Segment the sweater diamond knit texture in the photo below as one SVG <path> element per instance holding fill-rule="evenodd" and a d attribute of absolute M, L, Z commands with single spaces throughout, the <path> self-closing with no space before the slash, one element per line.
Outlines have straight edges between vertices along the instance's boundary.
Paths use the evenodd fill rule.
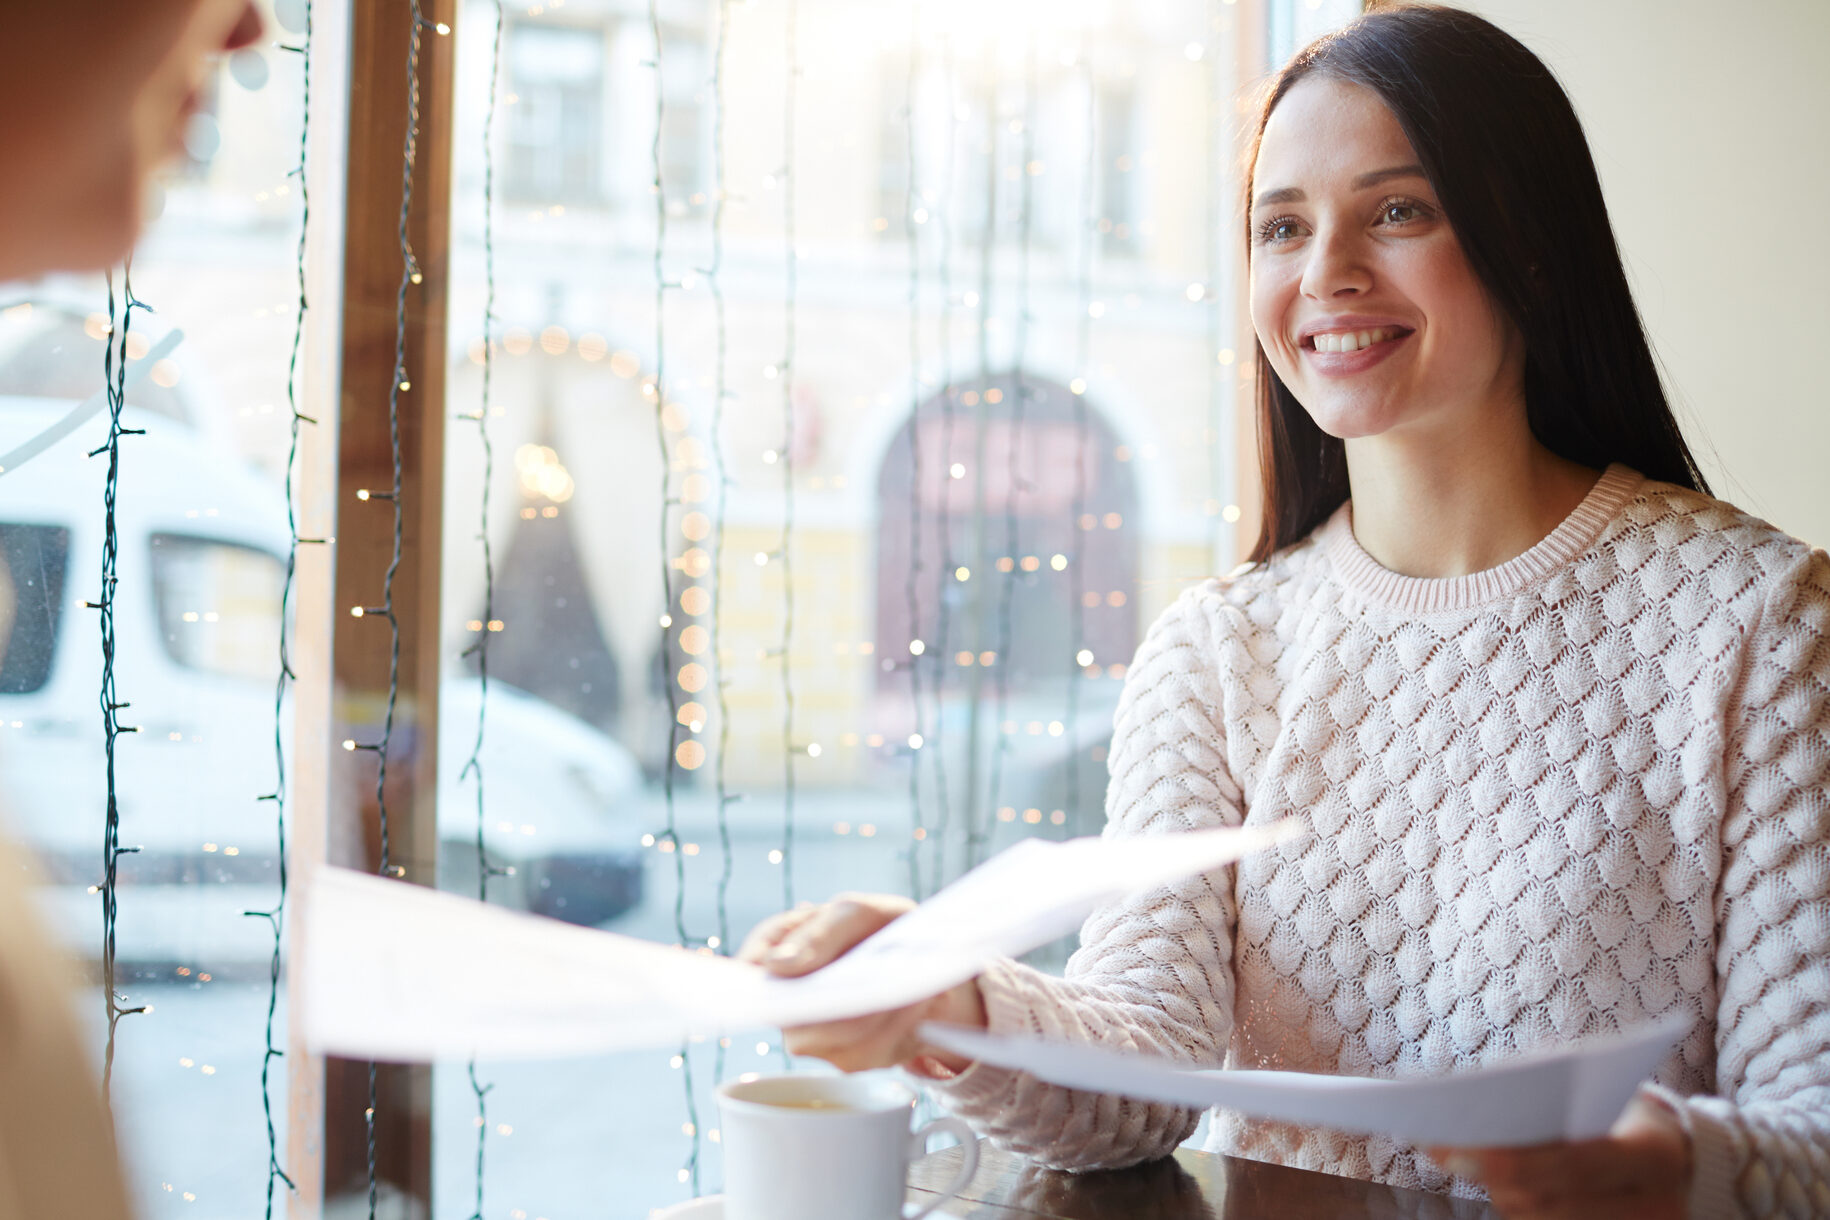
<path fill-rule="evenodd" d="M 1264 566 L 1190 589 L 1154 624 L 1128 673 L 1110 754 L 1107 835 L 1122 836 L 1301 818 L 1314 832 L 1218 872 L 1096 911 L 1062 979 L 1003 962 L 980 979 L 992 1028 L 1143 1050 L 1196 1064 L 1387 1076 L 1431 1074 L 1492 1064 L 1545 1044 L 1607 1034 L 1674 1011 L 1692 1018 L 1691 1034 L 1657 1071 L 1654 1092 L 1678 1109 L 1695 1148 L 1694 1215 L 1830 1216 L 1830 558 L 1721 502 L 1614 466 L 1552 535 L 1501 568 L 1449 580 L 1408 579 L 1381 568 L 1353 540 L 1350 506 Z M 1014 1150 L 1067 1169 L 1114 1167 L 1166 1154 L 1195 1130 L 1198 1112 L 1064 1089 L 985 1064 L 937 1087 L 947 1106 Z M 1397 1141 L 1263 1122 L 1217 1111 L 1210 1150 L 1453 1194 L 1480 1193 Z"/>

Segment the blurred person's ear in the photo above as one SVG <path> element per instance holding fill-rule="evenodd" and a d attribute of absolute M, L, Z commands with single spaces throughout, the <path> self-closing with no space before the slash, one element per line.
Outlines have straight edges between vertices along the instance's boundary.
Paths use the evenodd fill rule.
<path fill-rule="evenodd" d="M 214 55 L 249 45 L 261 36 L 262 22 L 250 0 L 103 0 L 78 7 L 53 0 L 0 6 L 0 111 L 10 118 L 0 129 L 0 280 L 103 267 L 124 258 L 139 231 L 144 197 L 153 172 L 180 149 L 184 127 L 196 108 Z"/>

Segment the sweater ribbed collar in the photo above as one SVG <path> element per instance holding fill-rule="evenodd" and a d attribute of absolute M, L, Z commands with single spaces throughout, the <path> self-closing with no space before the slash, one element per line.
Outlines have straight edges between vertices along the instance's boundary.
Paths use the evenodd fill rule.
<path fill-rule="evenodd" d="M 1610 465 L 1576 508 L 1552 532 L 1528 550 L 1498 566 L 1458 577 L 1424 578 L 1401 575 L 1382 566 L 1363 549 L 1352 532 L 1352 501 L 1345 502 L 1317 531 L 1317 537 L 1345 587 L 1374 602 L 1408 613 L 1466 610 L 1511 597 L 1544 578 L 1587 551 L 1644 482 L 1643 475 L 1623 464 Z"/>

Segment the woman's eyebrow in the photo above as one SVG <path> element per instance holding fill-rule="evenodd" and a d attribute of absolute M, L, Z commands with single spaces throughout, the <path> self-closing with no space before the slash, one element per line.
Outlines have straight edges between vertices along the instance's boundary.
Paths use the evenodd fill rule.
<path fill-rule="evenodd" d="M 1358 176 L 1352 180 L 1352 189 L 1357 190 L 1365 189 L 1392 179 L 1410 177 L 1427 177 L 1421 165 L 1413 163 L 1369 172 Z"/>
<path fill-rule="evenodd" d="M 1420 164 L 1415 163 L 1372 171 L 1357 176 L 1350 182 L 1350 188 L 1357 191 L 1366 189 L 1390 180 L 1409 177 L 1428 178 Z M 1304 201 L 1307 195 L 1298 187 L 1284 187 L 1264 192 L 1256 197 L 1253 204 L 1254 209 L 1273 204 Z"/>

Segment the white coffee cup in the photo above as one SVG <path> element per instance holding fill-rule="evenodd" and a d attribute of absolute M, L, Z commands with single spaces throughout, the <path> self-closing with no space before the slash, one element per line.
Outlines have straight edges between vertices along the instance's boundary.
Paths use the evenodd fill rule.
<path fill-rule="evenodd" d="M 725 1220 L 917 1220 L 960 1192 L 976 1172 L 979 1151 L 971 1130 L 962 1120 L 944 1116 L 911 1133 L 915 1093 L 894 1077 L 880 1072 L 849 1075 L 746 1075 L 717 1089 L 725 1164 Z M 950 1132 L 965 1148 L 962 1168 L 944 1192 L 927 1204 L 904 1204 L 907 1172 L 911 1159 L 925 1154 L 930 1135 Z"/>

